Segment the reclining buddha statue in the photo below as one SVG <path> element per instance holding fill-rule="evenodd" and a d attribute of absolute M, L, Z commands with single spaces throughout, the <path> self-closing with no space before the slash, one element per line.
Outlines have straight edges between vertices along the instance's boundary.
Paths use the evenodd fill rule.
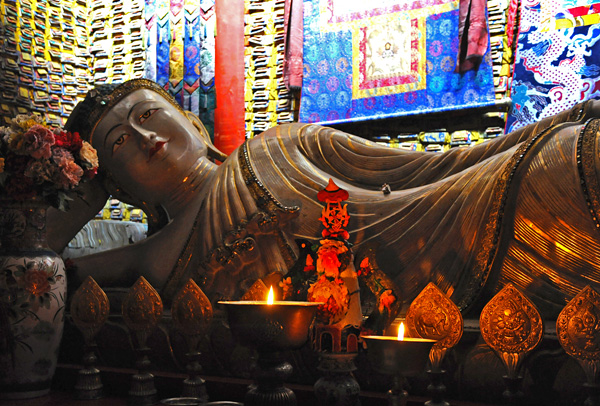
<path fill-rule="evenodd" d="M 546 318 L 554 318 L 569 299 L 587 285 L 600 284 L 600 156 L 599 151 L 600 103 L 591 100 L 553 117 L 473 147 L 452 149 L 444 153 L 411 152 L 382 146 L 331 128 L 299 123 L 279 125 L 244 143 L 227 158 L 215 148 L 202 124 L 195 116 L 183 111 L 167 92 L 151 80 L 135 79 L 119 85 L 108 85 L 91 90 L 70 116 L 66 129 L 77 132 L 97 148 L 102 174 L 64 216 L 56 212 L 50 219 L 50 238 L 59 252 L 83 225 L 98 212 L 110 194 L 149 213 L 151 236 L 135 244 L 73 259 L 77 269 L 69 277 L 75 284 L 91 274 L 101 286 L 129 286 L 142 274 L 168 301 L 188 278 L 193 278 L 212 301 L 239 298 L 254 281 L 277 269 L 285 273 L 298 259 L 297 239 L 319 239 L 321 229 L 318 220 L 322 207 L 316 196 L 331 180 L 348 192 L 349 234 L 357 262 L 369 255 L 394 285 L 395 295 L 407 304 L 430 282 L 434 282 L 467 314 L 477 312 L 508 281 L 525 291 Z"/>

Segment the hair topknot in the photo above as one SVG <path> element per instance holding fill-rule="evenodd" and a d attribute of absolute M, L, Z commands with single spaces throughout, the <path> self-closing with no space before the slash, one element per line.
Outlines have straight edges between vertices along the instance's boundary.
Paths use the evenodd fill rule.
<path fill-rule="evenodd" d="M 100 85 L 89 91 L 84 100 L 78 103 L 70 115 L 65 126 L 65 130 L 73 132 L 78 132 L 83 139 L 89 141 L 91 131 L 95 125 L 91 120 L 94 111 L 102 108 L 99 102 L 98 97 L 102 99 L 111 94 L 118 85 L 114 84 L 108 84 L 106 85 Z"/>

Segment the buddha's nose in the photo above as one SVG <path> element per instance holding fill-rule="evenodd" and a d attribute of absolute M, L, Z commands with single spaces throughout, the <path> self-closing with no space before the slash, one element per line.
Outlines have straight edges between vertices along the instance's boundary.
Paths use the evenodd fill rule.
<path fill-rule="evenodd" d="M 153 147 L 156 141 L 157 136 L 155 132 L 146 130 L 141 130 L 139 131 L 141 140 L 144 145 L 149 148 Z"/>

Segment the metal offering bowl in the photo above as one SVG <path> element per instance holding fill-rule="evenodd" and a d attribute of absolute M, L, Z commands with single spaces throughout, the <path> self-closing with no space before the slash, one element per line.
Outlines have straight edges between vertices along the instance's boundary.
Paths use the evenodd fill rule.
<path fill-rule="evenodd" d="M 362 336 L 367 344 L 368 357 L 374 368 L 385 374 L 393 375 L 414 376 L 424 371 L 429 354 L 431 348 L 436 341 L 427 339 L 415 338 L 405 338 L 399 341 L 396 337 L 390 336 Z"/>
<path fill-rule="evenodd" d="M 305 344 L 308 338 L 309 328 L 316 315 L 317 307 L 322 303 L 282 301 L 277 301 L 270 305 L 265 301 L 220 301 L 219 304 L 225 305 L 227 310 L 229 325 L 233 334 L 241 344 L 253 347 L 262 352 L 296 349 Z"/>
<path fill-rule="evenodd" d="M 194 397 L 178 397 L 176 398 L 170 398 L 161 400 L 161 405 L 176 406 L 199 406 L 203 404 L 202 399 Z"/>

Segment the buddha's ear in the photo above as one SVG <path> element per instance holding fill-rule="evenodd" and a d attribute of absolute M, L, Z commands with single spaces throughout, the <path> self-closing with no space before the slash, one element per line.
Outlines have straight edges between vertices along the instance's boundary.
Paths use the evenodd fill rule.
<path fill-rule="evenodd" d="M 208 149 L 208 156 L 214 160 L 218 160 L 222 162 L 227 158 L 227 155 L 215 147 L 212 141 L 208 132 L 203 124 L 199 118 L 192 112 L 186 111 L 185 113 L 187 117 L 198 130 L 206 144 Z"/>

